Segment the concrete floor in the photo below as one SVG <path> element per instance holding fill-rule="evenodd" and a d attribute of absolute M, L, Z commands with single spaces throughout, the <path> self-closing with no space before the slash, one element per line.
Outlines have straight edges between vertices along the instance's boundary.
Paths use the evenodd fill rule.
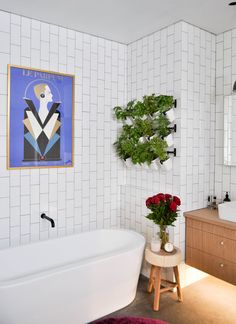
<path fill-rule="evenodd" d="M 177 301 L 176 293 L 168 292 L 161 294 L 160 305 L 160 309 L 157 313 L 152 310 L 153 294 L 148 294 L 146 290 L 148 281 L 144 276 L 141 276 L 136 297 L 133 303 L 122 309 L 105 317 L 132 316 L 148 317 L 150 318 L 163 320 L 171 324 L 209 324 L 236 324 L 236 287 L 225 282 L 217 279 L 211 276 L 205 278 L 183 289 L 183 293 L 184 301 L 181 303 Z"/>

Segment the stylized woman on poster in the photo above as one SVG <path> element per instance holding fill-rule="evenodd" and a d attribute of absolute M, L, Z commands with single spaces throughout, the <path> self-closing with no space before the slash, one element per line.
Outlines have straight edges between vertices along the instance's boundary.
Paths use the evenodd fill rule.
<path fill-rule="evenodd" d="M 44 83 L 39 83 L 34 86 L 34 93 L 39 102 L 39 109 L 37 110 L 32 100 L 24 97 L 28 107 L 24 111 L 24 161 L 56 161 L 60 160 L 60 126 L 61 128 L 60 112 L 56 109 L 59 107 L 60 103 L 53 102 L 53 95 L 48 84 Z M 51 109 L 47 106 L 52 102 Z"/>

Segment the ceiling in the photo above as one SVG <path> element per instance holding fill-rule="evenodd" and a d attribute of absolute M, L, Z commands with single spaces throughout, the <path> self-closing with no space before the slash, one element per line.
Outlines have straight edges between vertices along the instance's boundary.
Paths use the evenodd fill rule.
<path fill-rule="evenodd" d="M 230 1 L 220 0 L 97 0 L 68 0 L 64 1 L 52 0 L 41 0 L 38 2 L 31 0 L 0 0 L 0 9 L 22 15 L 87 33 L 99 36 L 127 44 L 170 24 L 180 20 L 186 21 L 216 34 L 223 32 L 236 26 L 236 6 L 227 6 Z"/>

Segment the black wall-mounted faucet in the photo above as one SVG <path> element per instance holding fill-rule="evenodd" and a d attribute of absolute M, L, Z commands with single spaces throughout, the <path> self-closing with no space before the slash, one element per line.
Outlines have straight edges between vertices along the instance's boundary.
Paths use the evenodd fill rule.
<path fill-rule="evenodd" d="M 49 217 L 44 213 L 42 215 L 41 213 L 41 218 L 44 219 L 48 220 L 51 224 L 51 227 L 55 227 L 55 223 L 53 219 Z"/>

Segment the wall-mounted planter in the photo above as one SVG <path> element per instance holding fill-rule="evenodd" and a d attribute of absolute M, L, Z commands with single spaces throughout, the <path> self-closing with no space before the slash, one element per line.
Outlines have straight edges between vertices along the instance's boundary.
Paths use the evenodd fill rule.
<path fill-rule="evenodd" d="M 164 171 L 170 171 L 172 168 L 173 164 L 173 160 L 174 159 L 170 158 L 165 161 L 161 162 L 161 169 Z"/>
<path fill-rule="evenodd" d="M 169 148 L 170 147 L 174 145 L 174 141 L 173 136 L 174 135 L 170 134 L 168 136 L 163 139 L 166 141 L 166 142 Z"/>
<path fill-rule="evenodd" d="M 143 143 L 147 142 L 147 138 L 144 136 L 143 136 L 139 138 L 139 143 Z"/>
<path fill-rule="evenodd" d="M 139 118 L 139 119 L 144 120 L 148 117 L 145 115 L 140 117 Z"/>
<path fill-rule="evenodd" d="M 156 171 L 160 169 L 160 161 L 157 157 L 157 159 L 153 160 L 150 165 L 150 167 L 152 170 L 156 170 Z"/>
<path fill-rule="evenodd" d="M 169 154 L 173 153 L 169 148 L 173 147 L 174 143 L 172 134 L 170 133 L 176 131 L 176 125 L 171 124 L 175 118 L 173 108 L 175 105 L 175 101 L 172 96 L 161 95 L 157 96 L 154 94 L 150 96 L 144 96 L 142 101 L 130 101 L 126 107 L 115 107 L 114 109 L 117 119 L 123 121 L 122 131 L 118 139 L 114 145 L 118 154 L 121 159 L 126 160 L 125 164 L 129 169 L 134 164 L 138 170 L 140 164 L 143 169 L 152 169 L 157 170 L 160 166 L 160 160 L 164 161 L 168 160 Z"/>
<path fill-rule="evenodd" d="M 175 120 L 175 116 L 174 109 L 172 108 L 166 112 L 166 115 L 170 122 L 171 123 Z"/>
<path fill-rule="evenodd" d="M 151 140 L 157 137 L 155 133 L 153 136 L 149 137 L 149 140 Z"/>
<path fill-rule="evenodd" d="M 131 158 L 127 158 L 124 162 L 127 168 L 131 168 L 133 166 L 132 159 Z"/>
<path fill-rule="evenodd" d="M 131 118 L 127 117 L 125 120 L 125 124 L 130 126 L 131 125 L 133 124 L 133 120 Z"/>

